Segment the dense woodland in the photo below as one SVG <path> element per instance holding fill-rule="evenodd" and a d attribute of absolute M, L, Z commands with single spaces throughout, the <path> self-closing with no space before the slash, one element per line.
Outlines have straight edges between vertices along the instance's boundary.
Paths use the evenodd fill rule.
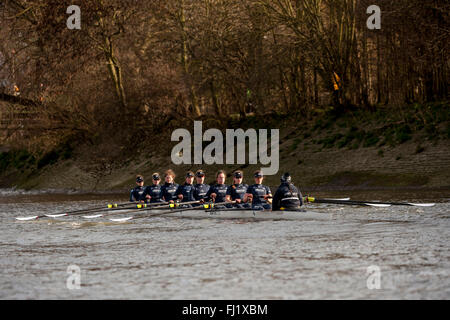
<path fill-rule="evenodd" d="M 373 110 L 382 106 L 395 111 L 401 105 L 448 100 L 449 56 L 449 2 L 444 0 L 187 0 L 87 0 L 79 1 L 41 0 L 37 1 L 3 0 L 0 4 L 0 99 L 13 109 L 27 112 L 32 110 L 34 120 L 40 119 L 47 131 L 38 135 L 53 141 L 69 136 L 94 137 L 100 132 L 126 140 L 139 133 L 143 138 L 153 130 L 159 130 L 174 119 L 192 119 L 203 117 L 226 119 L 232 115 L 243 118 L 249 115 L 288 114 L 305 117 L 318 108 L 332 107 L 341 112 L 354 108 Z M 81 30 L 67 29 L 67 7 L 74 4 L 81 8 Z M 381 29 L 369 30 L 366 23 L 370 15 L 366 11 L 371 4 L 381 7 Z M 1 115 L 4 119 L 11 109 L 3 108 Z M 37 135 L 25 139 L 33 144 Z M 14 133 L 8 133 L 7 138 L 14 138 Z"/>

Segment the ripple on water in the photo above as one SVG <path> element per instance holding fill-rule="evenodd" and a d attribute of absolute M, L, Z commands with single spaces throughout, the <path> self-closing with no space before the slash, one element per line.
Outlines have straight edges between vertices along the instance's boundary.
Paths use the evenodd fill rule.
<path fill-rule="evenodd" d="M 130 298 L 159 299 L 342 299 L 430 298 L 450 299 L 450 254 L 448 245 L 450 232 L 450 203 L 442 203 L 430 208 L 399 207 L 381 208 L 352 207 L 325 205 L 317 206 L 317 211 L 334 212 L 333 219 L 325 221 L 264 221 L 258 222 L 238 221 L 173 219 L 168 217 L 141 219 L 124 223 L 115 223 L 102 218 L 87 222 L 78 217 L 69 217 L 22 222 L 16 221 L 12 217 L 34 214 L 52 213 L 67 209 L 74 210 L 85 207 L 102 205 L 107 200 L 51 201 L 39 202 L 39 195 L 33 195 L 34 202 L 22 202 L 10 195 L 8 202 L 0 202 L 0 281 L 0 298 L 25 299 L 50 299 L 56 297 L 66 299 Z M 74 293 L 65 288 L 68 265 L 77 265 L 81 268 L 82 290 Z M 382 291 L 367 290 L 368 266 L 379 266 L 382 277 Z"/>

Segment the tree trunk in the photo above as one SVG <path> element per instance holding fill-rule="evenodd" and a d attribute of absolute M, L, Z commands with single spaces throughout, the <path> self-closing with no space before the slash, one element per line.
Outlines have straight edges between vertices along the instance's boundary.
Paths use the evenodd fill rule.
<path fill-rule="evenodd" d="M 123 81 L 121 68 L 118 59 L 115 57 L 113 44 L 110 36 L 104 36 L 104 48 L 103 48 L 107 64 L 107 67 L 111 77 L 115 91 L 116 96 L 123 110 L 125 110 L 127 106 L 125 90 L 123 85 Z M 103 30 L 105 28 L 103 19 L 100 16 L 99 23 Z"/>
<path fill-rule="evenodd" d="M 182 39 L 181 48 L 181 61 L 185 78 L 187 78 L 191 98 L 192 110 L 195 116 L 200 116 L 201 114 L 198 104 L 197 97 L 194 86 L 191 82 L 189 78 L 189 69 L 187 41 L 186 29 L 185 24 L 184 0 L 179 0 L 179 20 L 181 28 L 181 35 Z"/>

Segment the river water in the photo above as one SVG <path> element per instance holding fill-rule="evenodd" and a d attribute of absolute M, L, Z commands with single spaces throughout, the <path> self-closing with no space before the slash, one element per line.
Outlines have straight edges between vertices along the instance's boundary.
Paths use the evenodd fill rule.
<path fill-rule="evenodd" d="M 16 221 L 13 217 L 57 212 L 104 205 L 112 201 L 126 201 L 126 196 L 111 194 L 60 194 L 40 192 L 22 192 L 14 190 L 0 190 L 0 299 L 450 299 L 450 199 L 447 191 L 427 192 L 414 192 L 405 190 L 386 196 L 386 192 L 348 192 L 344 194 L 358 200 L 406 200 L 420 202 L 437 202 L 436 206 L 427 208 L 396 206 L 385 208 L 308 204 L 310 210 L 330 213 L 330 220 L 276 221 L 196 220 L 162 217 L 146 218 L 124 223 L 107 222 L 106 218 L 88 222 L 80 217 L 67 217 L 29 221 Z M 339 194 L 322 193 L 315 196 L 344 196 Z"/>

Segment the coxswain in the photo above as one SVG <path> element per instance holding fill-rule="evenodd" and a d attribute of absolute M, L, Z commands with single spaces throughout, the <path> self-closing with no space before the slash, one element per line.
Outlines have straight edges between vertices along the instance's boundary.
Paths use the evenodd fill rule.
<path fill-rule="evenodd" d="M 154 203 L 163 202 L 162 198 L 162 194 L 160 182 L 161 181 L 159 173 L 156 172 L 152 174 L 152 185 L 146 187 L 144 195 L 147 202 Z"/>
<path fill-rule="evenodd" d="M 174 179 L 175 179 L 176 176 L 174 172 L 170 169 L 165 172 L 165 183 L 161 188 L 161 192 L 163 200 L 167 202 L 175 202 L 177 199 L 176 193 L 179 185 L 175 183 Z"/>
<path fill-rule="evenodd" d="M 207 194 L 210 188 L 210 186 L 209 185 L 204 183 L 205 178 L 205 174 L 203 170 L 200 169 L 196 171 L 195 175 L 196 183 L 194 186 L 194 199 L 197 200 L 201 200 L 205 201 L 207 198 Z"/>
<path fill-rule="evenodd" d="M 274 195 L 272 203 L 272 211 L 279 210 L 295 210 L 299 209 L 303 204 L 302 195 L 298 189 L 294 185 L 291 181 L 291 177 L 289 173 L 284 173 L 281 177 L 281 183 Z"/>
<path fill-rule="evenodd" d="M 146 187 L 144 185 L 144 177 L 141 175 L 137 175 L 136 178 L 136 187 L 131 190 L 130 193 L 130 202 L 134 202 L 136 201 L 140 202 L 144 202 L 145 198 L 145 195 L 144 195 Z"/>
<path fill-rule="evenodd" d="M 193 184 L 194 178 L 194 174 L 192 171 L 188 171 L 185 178 L 185 182 L 184 184 L 179 186 L 176 192 L 176 195 L 178 199 L 182 202 L 190 202 L 195 201 L 194 194 L 195 188 Z"/>
<path fill-rule="evenodd" d="M 263 180 L 263 174 L 261 170 L 254 171 L 254 176 L 255 184 L 248 187 L 247 192 L 244 196 L 244 202 L 251 201 L 252 203 L 252 209 L 263 210 L 271 209 L 271 200 L 272 196 L 271 191 L 269 187 L 262 184 Z"/>
<path fill-rule="evenodd" d="M 235 201 L 234 207 L 242 208 L 250 208 L 251 206 L 243 201 L 245 193 L 247 192 L 248 186 L 247 184 L 243 184 L 243 172 L 240 170 L 236 170 L 238 171 L 233 172 L 233 184 L 228 187 L 226 194 L 226 201 L 229 202 Z M 232 205 L 227 205 L 227 207 L 233 207 Z"/>
<path fill-rule="evenodd" d="M 226 201 L 226 194 L 228 186 L 225 183 L 226 175 L 225 171 L 221 170 L 219 170 L 216 174 L 216 184 L 210 187 L 210 188 L 207 194 L 207 199 L 212 201 L 215 203 L 221 203 Z"/>

